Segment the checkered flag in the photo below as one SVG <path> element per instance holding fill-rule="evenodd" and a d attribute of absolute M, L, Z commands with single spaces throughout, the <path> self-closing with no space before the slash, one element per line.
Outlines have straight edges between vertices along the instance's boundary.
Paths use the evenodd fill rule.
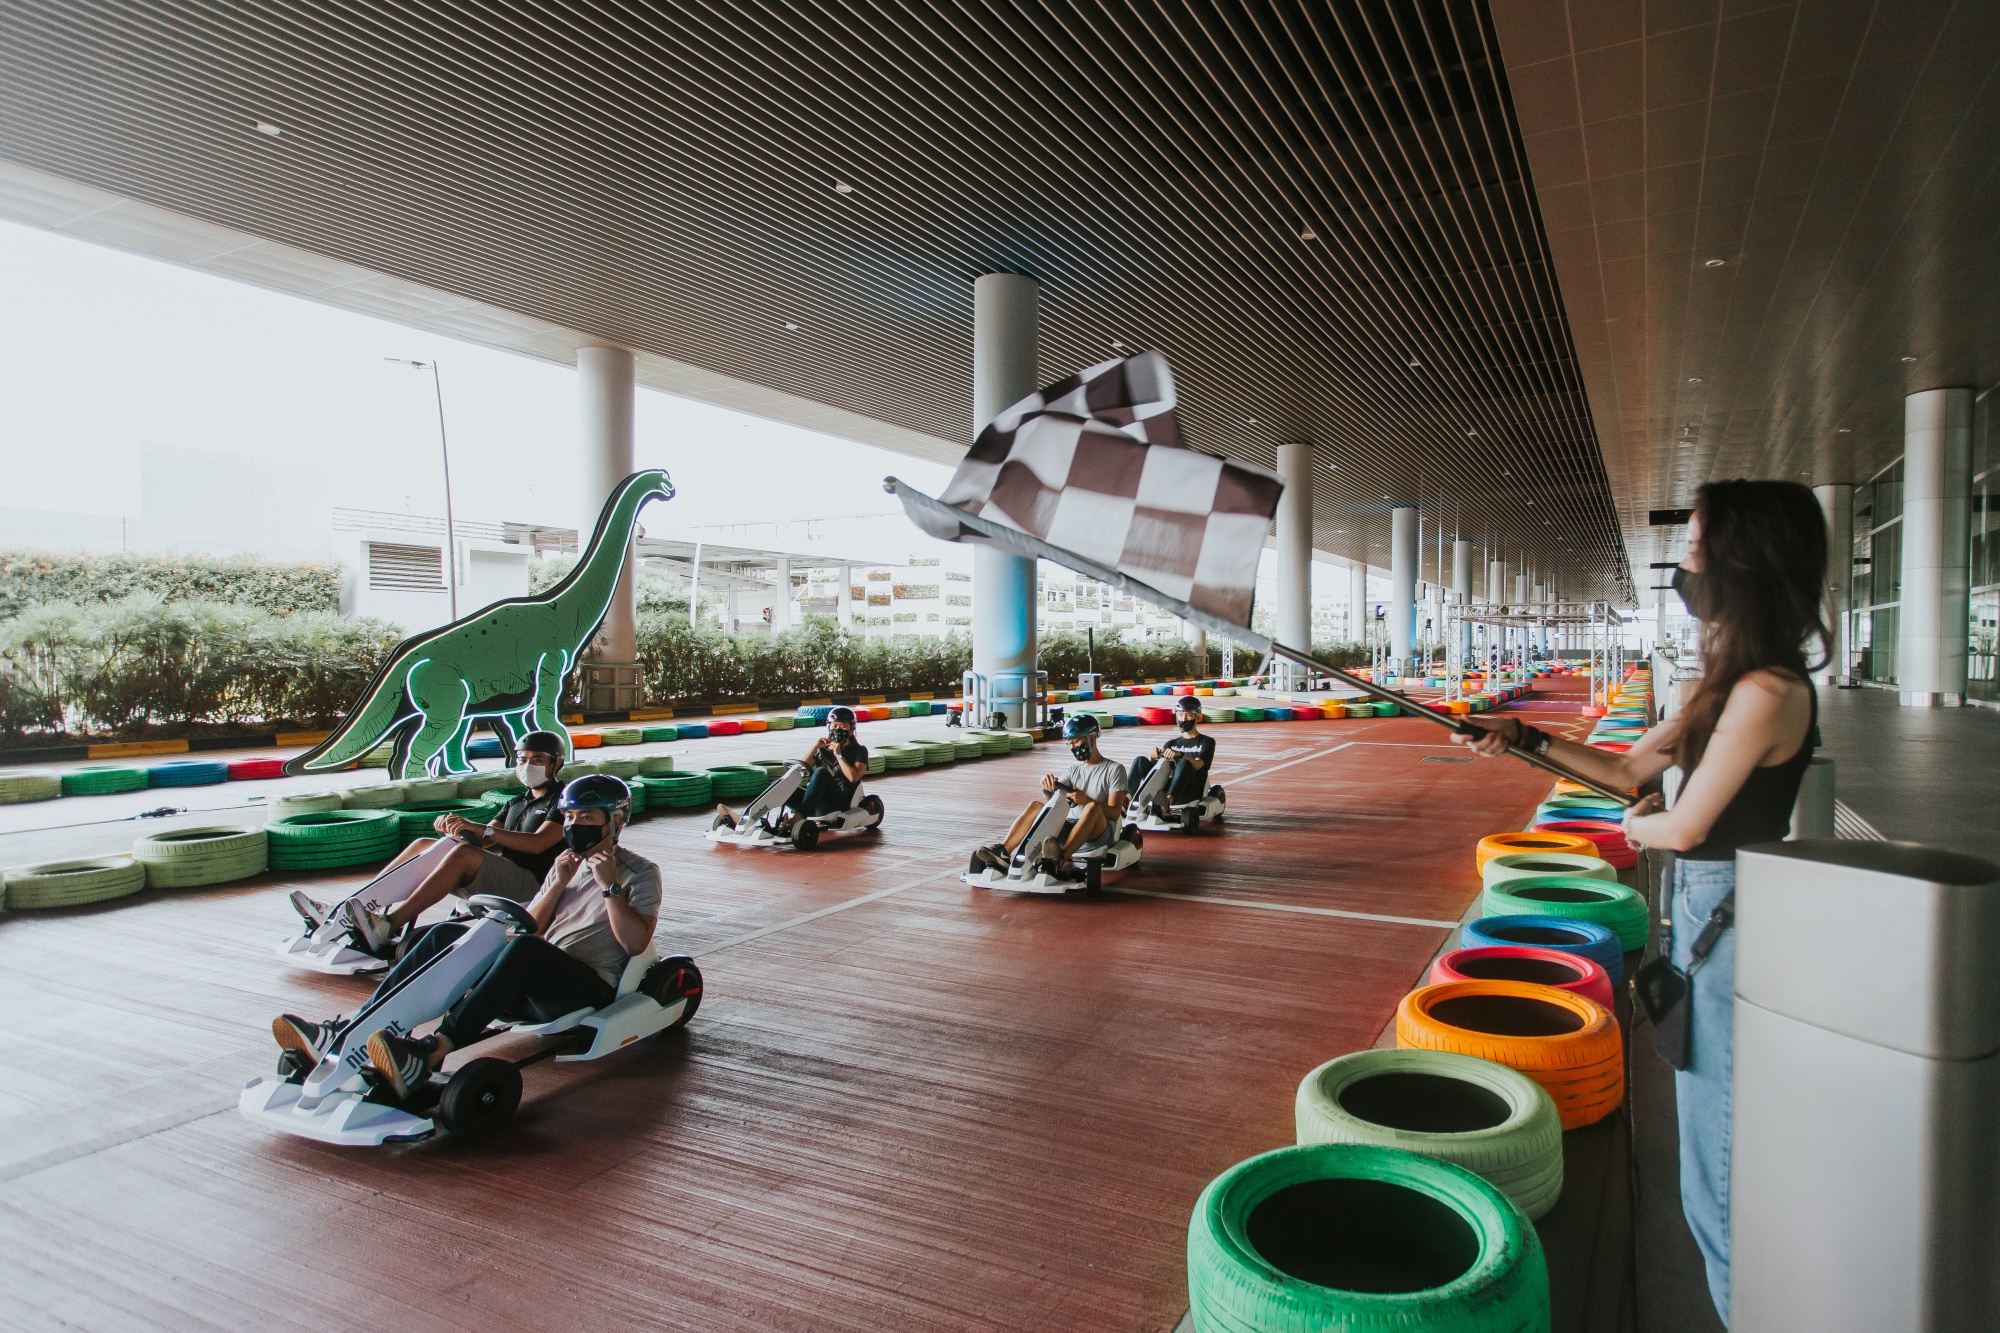
<path fill-rule="evenodd" d="M 982 431 L 941 497 L 943 504 L 977 518 L 1019 531 L 1097 567 L 1107 567 L 1168 598 L 1242 627 L 1249 626 L 1258 560 L 1283 487 L 1275 474 L 1185 448 L 1179 432 L 1173 376 L 1161 353 L 1152 351 L 1096 364 L 1009 407 Z M 987 539 L 937 509 L 909 503 L 905 507 L 920 527 L 947 541 Z"/>

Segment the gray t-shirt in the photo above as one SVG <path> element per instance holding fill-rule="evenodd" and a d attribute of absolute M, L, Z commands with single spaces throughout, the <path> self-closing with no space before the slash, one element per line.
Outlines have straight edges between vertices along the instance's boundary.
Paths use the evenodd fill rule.
<path fill-rule="evenodd" d="M 602 890 L 588 866 L 579 864 L 559 902 L 544 938 L 589 966 L 615 988 L 618 984 L 629 957 L 613 932 Z M 630 907 L 642 916 L 657 915 L 661 900 L 661 876 L 656 864 L 620 846 L 616 851 L 619 883 L 625 887 Z"/>
<path fill-rule="evenodd" d="M 1064 783 L 1099 803 L 1108 804 L 1113 792 L 1130 794 L 1126 768 L 1108 759 L 1101 758 L 1097 763 L 1076 763 L 1060 778 Z M 1079 847 L 1078 851 L 1096 851 L 1108 846 L 1115 841 L 1120 825 L 1117 815 L 1106 809 L 1107 826 L 1104 833 Z"/>

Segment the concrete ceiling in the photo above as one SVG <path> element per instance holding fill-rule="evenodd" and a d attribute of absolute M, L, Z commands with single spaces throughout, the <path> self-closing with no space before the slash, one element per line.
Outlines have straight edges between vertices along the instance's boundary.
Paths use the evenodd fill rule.
<path fill-rule="evenodd" d="M 1687 506 L 1702 480 L 1743 475 L 1825 482 L 1863 481 L 1901 452 L 1903 395 L 1942 384 L 1987 388 L 2000 379 L 2000 80 L 2000 15 L 1991 4 L 1849 0 L 1492 0 L 1493 15 L 1621 522 L 1635 566 L 1675 556 L 1683 529 L 1648 527 L 1647 511 Z"/>
<path fill-rule="evenodd" d="M 403 300 L 411 322 L 567 360 L 562 342 L 597 338 L 631 347 L 680 391 L 787 419 L 823 409 L 821 428 L 935 457 L 964 447 L 970 431 L 970 280 L 983 270 L 1027 271 L 1045 283 L 1043 366 L 1051 377 L 1123 349 L 1164 348 L 1181 378 L 1189 438 L 1199 447 L 1268 465 L 1280 440 L 1318 442 L 1317 545 L 1344 557 L 1386 564 L 1390 506 L 1416 500 L 1432 521 L 1565 577 L 1569 594 L 1630 594 L 1626 551 L 1597 439 L 1594 419 L 1551 266 L 1491 17 L 1481 0 L 1207 0 L 1173 8 L 1038 0 L 994 7 L 957 0 L 719 0 L 658 11 L 571 0 L 523 6 L 272 3 L 249 5 L 51 0 L 0 9 L 0 158 L 115 202 L 60 223 L 80 235 L 143 215 L 115 244 L 169 253 L 194 234 L 192 263 L 378 312 Z"/>

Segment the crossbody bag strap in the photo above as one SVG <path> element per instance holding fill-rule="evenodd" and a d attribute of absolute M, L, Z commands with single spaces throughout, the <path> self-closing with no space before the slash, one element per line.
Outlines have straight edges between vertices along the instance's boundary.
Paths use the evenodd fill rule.
<path fill-rule="evenodd" d="M 1734 890 L 1732 889 L 1712 910 L 1690 947 L 1689 961 L 1686 971 L 1690 975 L 1701 967 L 1721 937 L 1733 924 Z"/>

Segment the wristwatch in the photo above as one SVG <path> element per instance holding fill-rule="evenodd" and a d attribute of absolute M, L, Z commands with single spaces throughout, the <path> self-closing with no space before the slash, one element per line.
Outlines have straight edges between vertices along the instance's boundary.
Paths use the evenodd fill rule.
<path fill-rule="evenodd" d="M 602 896 L 607 899 L 622 897 L 625 895 L 625 888 L 621 885 L 616 885 L 602 889 Z"/>

